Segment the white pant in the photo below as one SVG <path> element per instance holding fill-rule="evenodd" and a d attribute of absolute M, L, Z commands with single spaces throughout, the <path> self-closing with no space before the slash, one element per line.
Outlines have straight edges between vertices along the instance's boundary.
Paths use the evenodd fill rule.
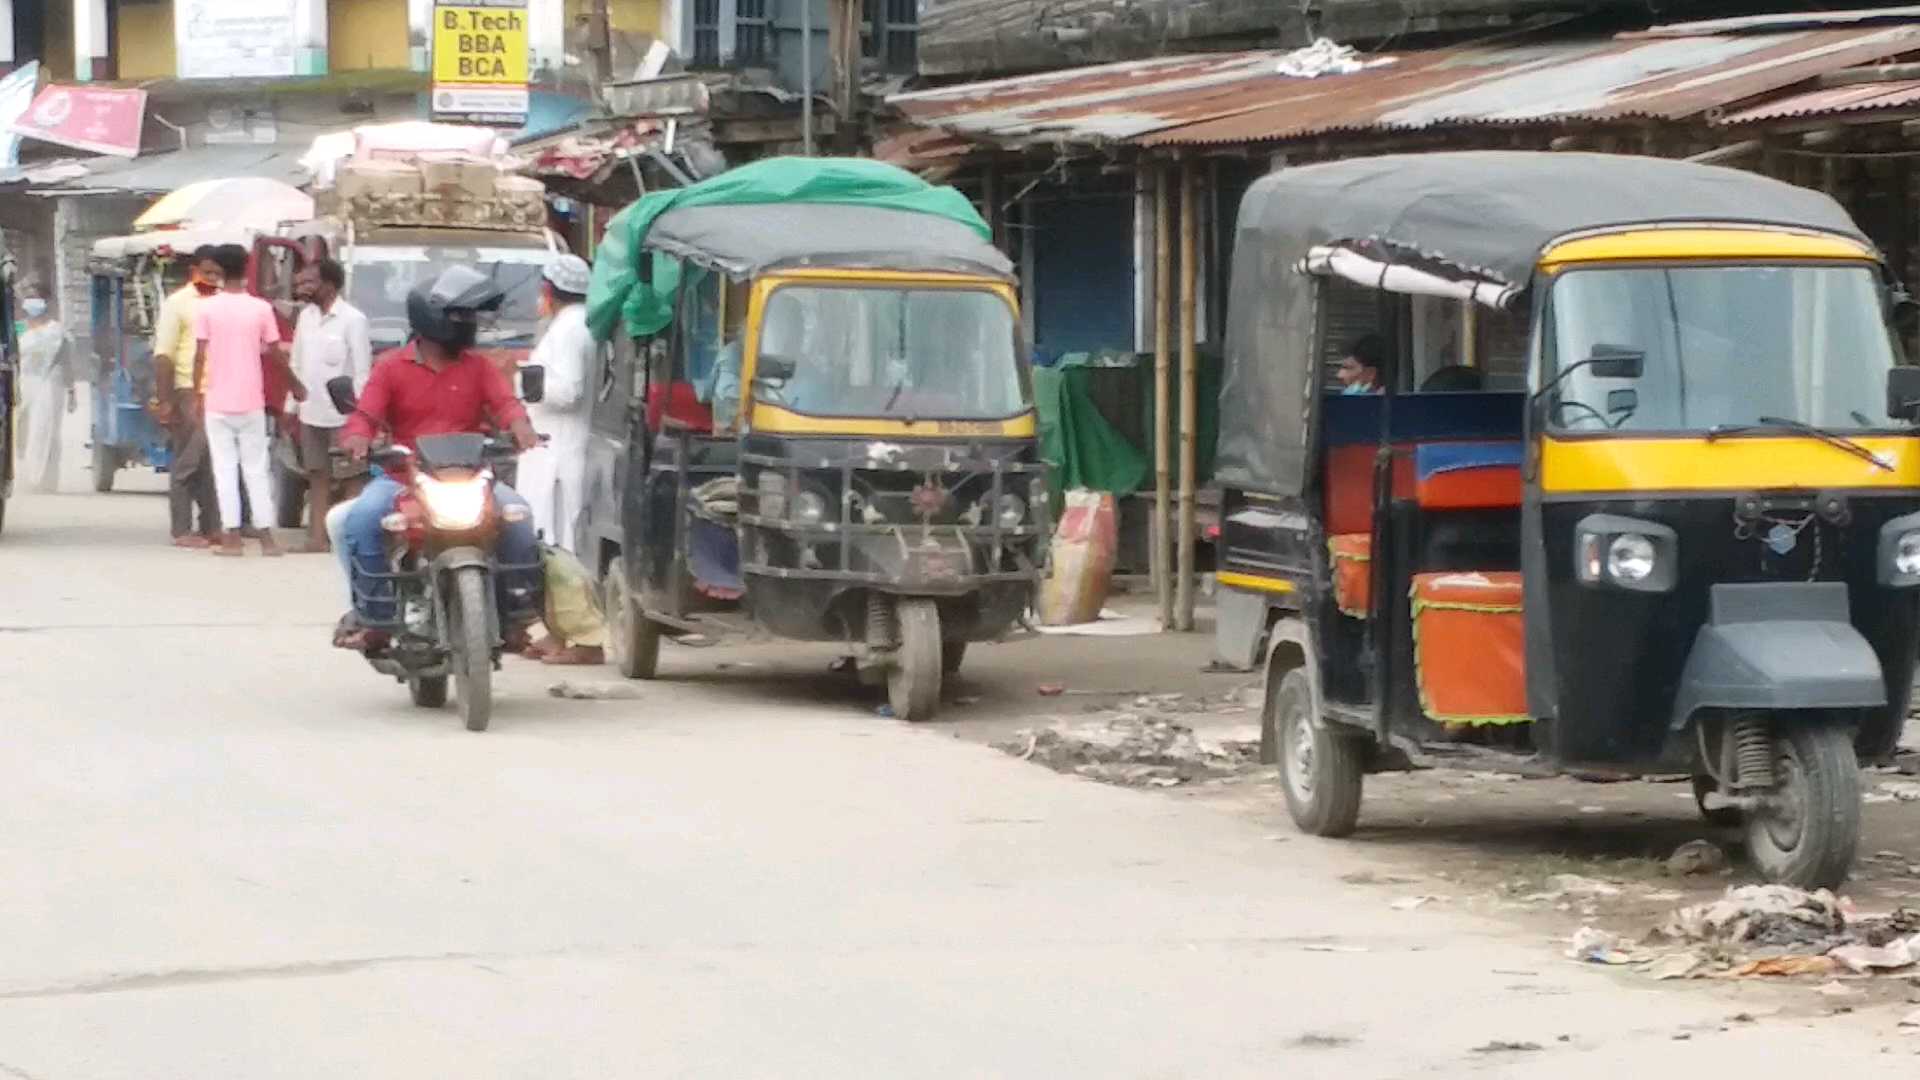
<path fill-rule="evenodd" d="M 514 488 L 528 501 L 536 529 L 549 545 L 575 553 L 577 528 L 584 504 L 585 470 L 585 448 L 570 452 L 561 450 L 550 444 L 523 452 L 519 460 Z"/>
<path fill-rule="evenodd" d="M 265 415 L 262 410 L 238 414 L 207 413 L 205 417 L 210 458 L 222 524 L 230 531 L 237 531 L 242 519 L 240 485 L 243 472 L 255 528 L 271 529 L 277 520 L 273 499 L 273 480 Z"/>

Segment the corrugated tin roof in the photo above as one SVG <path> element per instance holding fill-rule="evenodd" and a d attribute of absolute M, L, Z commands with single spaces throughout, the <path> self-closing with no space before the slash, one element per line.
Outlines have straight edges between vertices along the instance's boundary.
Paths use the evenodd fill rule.
<path fill-rule="evenodd" d="M 911 123 L 972 140 L 1010 146 L 1037 143 L 1191 145 L 1276 141 L 1336 132 L 1578 120 L 1710 117 L 1834 70 L 1882 61 L 1920 50 L 1920 22 L 1782 32 L 1650 37 L 1641 35 L 1571 41 L 1525 40 L 1392 54 L 1393 63 L 1345 74 L 1303 80 L 1278 74 L 1279 52 L 1265 51 L 1161 58 L 945 88 L 892 98 Z"/>
<path fill-rule="evenodd" d="M 1900 80 L 1817 89 L 1769 101 L 1765 104 L 1726 116 L 1722 123 L 1738 124 L 1812 117 L 1841 113 L 1920 108 L 1920 80 Z"/>

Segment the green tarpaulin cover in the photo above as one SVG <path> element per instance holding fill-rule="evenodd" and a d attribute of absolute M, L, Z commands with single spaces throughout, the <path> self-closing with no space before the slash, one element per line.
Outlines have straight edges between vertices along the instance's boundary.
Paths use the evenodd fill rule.
<path fill-rule="evenodd" d="M 1057 505 L 1063 491 L 1081 488 L 1124 495 L 1139 489 L 1149 477 L 1150 459 L 1107 420 L 1096 405 L 1090 386 L 1095 370 L 1079 364 L 1063 364 L 1053 368 L 1034 368 L 1033 375 L 1040 432 L 1041 456 L 1051 469 L 1050 487 Z"/>
<path fill-rule="evenodd" d="M 611 338 L 616 322 L 623 320 L 630 336 L 652 334 L 669 323 L 680 274 L 680 261 L 660 253 L 645 253 L 642 246 L 653 222 L 668 211 L 684 207 L 788 203 L 853 204 L 935 215 L 965 224 L 987 239 L 991 230 L 967 198 L 951 187 L 934 186 L 900 168 L 869 159 L 780 157 L 752 163 L 686 187 L 652 192 L 619 213 L 610 224 L 595 257 L 587 303 L 589 327 L 599 340 Z M 653 258 L 651 283 L 641 283 L 638 267 L 641 256 Z"/>

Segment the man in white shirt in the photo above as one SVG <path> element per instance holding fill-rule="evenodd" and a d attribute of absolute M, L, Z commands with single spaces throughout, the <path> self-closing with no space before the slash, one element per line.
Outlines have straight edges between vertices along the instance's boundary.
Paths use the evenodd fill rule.
<path fill-rule="evenodd" d="M 325 388 L 328 381 L 342 375 L 351 376 L 356 393 L 364 388 L 371 374 L 372 359 L 367 316 L 340 296 L 345 284 L 344 270 L 338 262 L 324 257 L 301 270 L 295 284 L 296 295 L 308 301 L 297 318 L 290 363 L 301 383 L 310 388 L 306 400 L 300 404 L 300 460 L 307 479 L 309 502 L 309 536 L 305 544 L 293 550 L 304 553 L 323 553 L 330 549 L 324 522 L 332 502 L 333 474 L 329 452 L 346 418 L 335 408 Z"/>

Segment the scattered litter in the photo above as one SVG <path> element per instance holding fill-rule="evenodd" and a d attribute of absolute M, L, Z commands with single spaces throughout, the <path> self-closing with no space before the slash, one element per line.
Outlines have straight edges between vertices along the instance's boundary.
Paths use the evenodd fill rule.
<path fill-rule="evenodd" d="M 1283 56 L 1277 64 L 1277 73 L 1288 77 L 1310 79 L 1328 75 L 1351 74 L 1365 69 L 1395 63 L 1394 57 L 1378 57 L 1363 59 L 1357 49 L 1348 45 L 1343 45 L 1324 37 L 1317 39 L 1307 46 L 1295 49 Z"/>
<path fill-rule="evenodd" d="M 1839 968 L 1838 962 L 1826 956 L 1782 956 L 1755 960 L 1732 970 L 1729 974 L 1738 977 L 1783 977 L 1831 975 Z"/>
<path fill-rule="evenodd" d="M 1905 969 L 1920 961 L 1920 934 L 1911 938 L 1899 939 L 1882 946 L 1859 944 L 1842 946 L 1831 951 L 1827 956 L 1857 974 L 1866 974 L 1878 971 L 1889 971 Z"/>
<path fill-rule="evenodd" d="M 1339 880 L 1346 884 L 1357 885 L 1401 885 L 1413 883 L 1414 879 L 1390 875 L 1379 874 L 1371 870 L 1361 870 L 1342 875 Z"/>
<path fill-rule="evenodd" d="M 1264 840 L 1272 842 L 1286 842 L 1291 838 L 1281 834 L 1270 834 L 1263 836 Z"/>
<path fill-rule="evenodd" d="M 1694 839 L 1679 846 L 1665 863 L 1665 871 L 1672 876 L 1692 876 L 1721 874 L 1729 868 L 1729 861 L 1725 852 L 1718 845 L 1703 839 Z"/>
<path fill-rule="evenodd" d="M 1041 696 L 1049 697 L 1062 695 L 1065 691 L 1065 685 L 1056 683 L 1044 683 L 1038 685 L 1036 688 L 1037 693 Z"/>
<path fill-rule="evenodd" d="M 1606 882 L 1569 873 L 1551 875 L 1547 883 L 1555 898 L 1605 898 L 1619 896 L 1622 891 L 1620 887 Z"/>
<path fill-rule="evenodd" d="M 1703 958 L 1686 953 L 1674 953 L 1648 964 L 1643 971 L 1656 980 L 1686 979 L 1695 977 L 1708 962 Z"/>
<path fill-rule="evenodd" d="M 1301 947 L 1303 951 L 1323 953 L 1358 954 L 1367 953 L 1371 950 L 1361 946 L 1346 946 L 1326 944 L 1308 944 Z"/>
<path fill-rule="evenodd" d="M 1861 991 L 1847 986 L 1836 980 L 1833 980 L 1814 988 L 1814 992 L 1829 997 L 1847 997 L 1860 995 Z"/>
<path fill-rule="evenodd" d="M 1871 805 L 1894 803 L 1899 801 L 1894 795 L 1869 792 L 1862 795 L 1862 804 Z"/>
<path fill-rule="evenodd" d="M 1472 1052 L 1486 1054 L 1518 1053 L 1537 1052 L 1543 1049 L 1539 1044 L 1531 1042 L 1495 1040 L 1473 1048 Z"/>
<path fill-rule="evenodd" d="M 641 698 L 642 694 L 638 688 L 626 684 L 608 683 L 596 683 L 586 684 L 563 681 L 549 686 L 548 693 L 553 698 L 576 700 L 628 700 Z"/>
<path fill-rule="evenodd" d="M 1905 781 L 1890 781 L 1879 784 L 1879 793 L 1892 796 L 1896 799 L 1903 802 L 1920 802 L 1920 783 Z"/>
<path fill-rule="evenodd" d="M 1429 895 L 1421 895 L 1394 900 L 1388 906 L 1395 911 L 1411 911 L 1432 902 L 1439 902 L 1444 901 L 1444 897 Z"/>
<path fill-rule="evenodd" d="M 1618 935 L 1589 926 L 1584 926 L 1573 935 L 1570 945 L 1565 954 L 1568 958 L 1585 963 L 1596 963 L 1615 966 L 1631 963 L 1634 958 L 1626 949 Z"/>
<path fill-rule="evenodd" d="M 1722 899 L 1681 909 L 1658 929 L 1666 940 L 1723 945 L 1768 946 L 1782 948 L 1816 945 L 1820 954 L 1844 942 L 1845 919 L 1837 900 L 1825 889 L 1810 893 L 1780 884 L 1732 887 Z"/>
<path fill-rule="evenodd" d="M 1233 777 L 1258 767 L 1259 735 L 1256 724 L 1201 736 L 1189 726 L 1158 717 L 1122 711 L 1103 721 L 1020 731 L 1010 740 L 994 743 L 995 748 L 1059 771 L 1126 786 L 1170 787 L 1199 780 Z"/>

